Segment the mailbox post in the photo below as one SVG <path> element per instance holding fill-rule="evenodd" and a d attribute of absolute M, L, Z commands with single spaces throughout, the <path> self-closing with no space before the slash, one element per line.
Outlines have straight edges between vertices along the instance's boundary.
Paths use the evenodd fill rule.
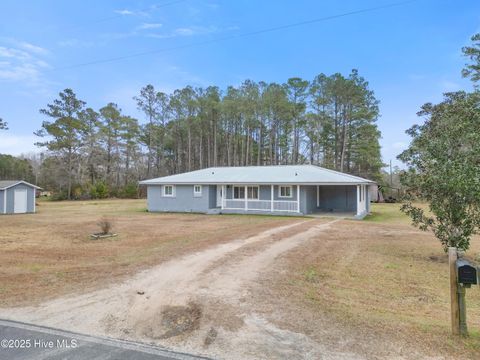
<path fill-rule="evenodd" d="M 451 321 L 452 333 L 457 336 L 460 332 L 459 325 L 459 318 L 458 291 L 458 287 L 456 270 L 457 250 L 455 247 L 449 247 L 448 252 L 448 256 L 450 279 L 450 286 L 451 308 Z"/>
<path fill-rule="evenodd" d="M 455 263 L 456 268 L 457 288 L 458 303 L 459 313 L 459 333 L 464 336 L 468 335 L 468 332 L 466 318 L 466 307 L 465 298 L 466 288 L 470 288 L 472 285 L 476 285 L 478 282 L 477 272 L 477 268 L 464 259 L 457 259 Z"/>

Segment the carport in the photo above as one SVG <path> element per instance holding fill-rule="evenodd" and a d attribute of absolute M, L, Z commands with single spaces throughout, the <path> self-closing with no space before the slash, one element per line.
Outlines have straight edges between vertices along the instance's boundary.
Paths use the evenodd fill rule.
<path fill-rule="evenodd" d="M 370 212 L 369 185 L 364 184 L 354 185 L 341 185 L 319 184 L 317 185 L 302 186 L 302 195 L 301 203 L 303 203 L 303 213 L 317 215 L 333 215 L 343 217 L 362 218 Z"/>

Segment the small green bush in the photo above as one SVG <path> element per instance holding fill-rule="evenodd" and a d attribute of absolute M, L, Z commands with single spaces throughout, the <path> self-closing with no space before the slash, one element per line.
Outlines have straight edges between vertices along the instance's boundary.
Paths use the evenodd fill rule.
<path fill-rule="evenodd" d="M 54 192 L 51 197 L 50 199 L 53 201 L 59 201 L 66 200 L 68 196 L 68 194 L 67 190 L 59 190 L 61 191 Z"/>
<path fill-rule="evenodd" d="M 138 198 L 138 189 L 137 185 L 133 183 L 130 183 L 126 185 L 121 192 L 121 197 L 124 198 L 129 198 L 133 199 Z"/>
<path fill-rule="evenodd" d="M 107 185 L 102 180 L 91 186 L 90 193 L 90 195 L 92 199 L 101 199 L 108 198 L 109 196 L 109 190 Z"/>

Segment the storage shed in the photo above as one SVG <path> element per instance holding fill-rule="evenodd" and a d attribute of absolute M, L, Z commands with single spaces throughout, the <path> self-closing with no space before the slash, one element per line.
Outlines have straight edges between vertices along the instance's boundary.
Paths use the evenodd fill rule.
<path fill-rule="evenodd" d="M 40 189 L 40 188 L 27 182 L 20 180 L 0 180 L 0 214 L 12 214 L 31 213 L 35 213 L 35 197 L 36 189 Z"/>

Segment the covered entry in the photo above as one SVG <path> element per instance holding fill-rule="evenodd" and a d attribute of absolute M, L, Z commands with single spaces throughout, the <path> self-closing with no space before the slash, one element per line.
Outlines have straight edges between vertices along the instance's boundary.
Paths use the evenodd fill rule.
<path fill-rule="evenodd" d="M 369 212 L 368 185 L 313 185 L 311 186 L 305 186 L 304 197 L 303 195 L 304 211 L 305 214 L 334 214 L 351 217 L 362 218 Z"/>

